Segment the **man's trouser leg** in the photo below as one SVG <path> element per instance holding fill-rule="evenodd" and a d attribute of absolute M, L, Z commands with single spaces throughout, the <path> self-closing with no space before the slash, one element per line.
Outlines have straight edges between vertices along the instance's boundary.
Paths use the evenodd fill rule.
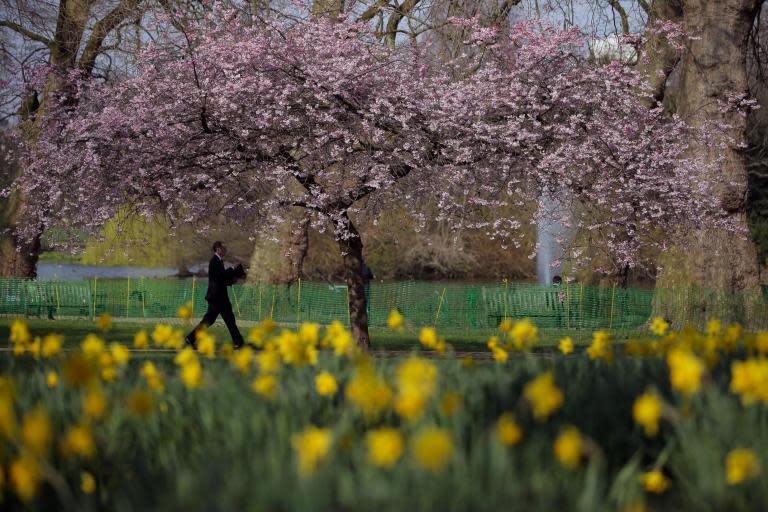
<path fill-rule="evenodd" d="M 231 305 L 224 305 L 221 310 L 221 315 L 229 331 L 234 346 L 237 347 L 244 345 L 244 340 L 236 324 L 236 320 L 232 309 Z"/>
<path fill-rule="evenodd" d="M 221 312 L 217 304 L 209 302 L 208 304 L 208 308 L 200 323 L 187 335 L 186 340 L 196 341 L 196 335 L 199 330 L 203 328 L 203 324 L 207 328 L 213 324 L 218 316 Z"/>

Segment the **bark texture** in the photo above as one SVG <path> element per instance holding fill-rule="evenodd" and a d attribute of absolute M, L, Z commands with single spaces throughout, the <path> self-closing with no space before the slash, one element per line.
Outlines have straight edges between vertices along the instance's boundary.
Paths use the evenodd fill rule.
<path fill-rule="evenodd" d="M 365 294 L 365 282 L 363 274 L 363 244 L 359 233 L 345 212 L 343 213 L 340 220 L 334 220 L 334 225 L 336 232 L 337 240 L 343 259 L 345 271 L 345 280 L 348 291 L 348 302 L 351 332 L 358 345 L 365 350 L 371 349 L 368 327 L 367 305 Z"/>
<path fill-rule="evenodd" d="M 743 232 L 739 233 L 723 230 L 708 230 L 690 233 L 688 240 L 663 257 L 662 268 L 657 284 L 657 289 L 688 288 L 693 290 L 675 306 L 673 301 L 656 304 L 656 313 L 665 315 L 679 325 L 693 319 L 720 318 L 749 323 L 752 311 L 759 301 L 759 270 L 755 245 L 748 232 L 746 216 L 747 174 L 744 152 L 731 145 L 716 175 L 704 175 L 700 178 L 716 185 L 716 193 L 723 211 Z M 733 93 L 746 93 L 748 89 L 746 62 L 748 37 L 762 0 L 685 0 L 683 20 L 685 31 L 698 37 L 689 42 L 689 49 L 683 53 L 680 63 L 680 87 L 676 99 L 678 113 L 694 125 L 700 125 L 706 121 L 721 121 L 731 126 L 727 135 L 737 144 L 745 142 L 746 119 L 735 112 L 721 112 L 719 103 Z M 692 146 L 691 151 L 708 152 L 706 148 Z M 707 154 L 712 161 L 722 155 Z"/>

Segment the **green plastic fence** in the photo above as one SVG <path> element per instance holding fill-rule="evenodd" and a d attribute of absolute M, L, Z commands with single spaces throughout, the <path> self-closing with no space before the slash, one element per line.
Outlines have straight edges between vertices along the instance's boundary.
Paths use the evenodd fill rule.
<path fill-rule="evenodd" d="M 657 302 L 676 308 L 687 308 L 686 315 L 692 323 L 701 324 L 714 315 L 729 321 L 741 321 L 730 313 L 739 310 L 737 297 L 723 293 L 688 290 L 654 290 L 588 286 L 579 284 L 550 287 L 521 283 L 452 283 L 403 281 L 370 285 L 369 321 L 372 326 L 384 326 L 389 312 L 396 308 L 415 326 L 433 325 L 442 328 L 471 329 L 495 328 L 503 318 L 531 318 L 538 326 L 568 329 L 633 329 L 643 326 L 652 315 L 654 294 L 658 296 Z M 103 313 L 118 317 L 141 319 L 159 319 L 174 318 L 179 305 L 192 302 L 196 319 L 205 312 L 207 279 L 134 279 L 75 281 L 41 281 L 0 278 L 0 314 L 56 318 L 67 317 L 93 318 Z M 229 291 L 237 319 L 257 321 L 269 317 L 281 323 L 310 321 L 326 324 L 336 319 L 348 323 L 347 286 L 308 282 L 299 282 L 292 285 L 235 285 Z M 768 327 L 768 308 L 764 299 L 750 309 L 750 327 Z M 708 309 L 699 311 L 696 304 L 709 300 Z M 713 302 L 723 307 L 714 314 L 711 306 Z"/>

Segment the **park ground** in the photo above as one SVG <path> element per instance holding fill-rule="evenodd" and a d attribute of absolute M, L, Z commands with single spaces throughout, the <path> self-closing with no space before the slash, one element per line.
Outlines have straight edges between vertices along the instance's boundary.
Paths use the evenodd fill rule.
<path fill-rule="evenodd" d="M 101 332 L 94 321 L 86 320 L 49 320 L 27 319 L 29 330 L 33 336 L 43 336 L 50 333 L 56 333 L 65 336 L 65 345 L 71 347 L 83 340 L 87 334 Z M 401 332 L 379 327 L 370 327 L 370 334 L 373 351 L 390 355 L 406 354 L 418 348 L 419 327 L 410 326 Z M 439 332 L 453 348 L 456 353 L 490 354 L 487 345 L 488 338 L 498 333 L 498 330 L 482 329 L 475 330 L 465 329 L 439 330 Z M 584 329 L 565 329 L 549 328 L 540 329 L 536 351 L 543 353 L 557 352 L 560 340 L 567 336 L 573 340 L 576 351 L 585 348 L 592 340 L 592 331 Z M 135 334 L 142 330 L 150 333 L 156 324 L 151 322 L 120 321 L 114 320 L 107 337 L 111 341 L 118 341 L 130 347 Z M 615 344 L 620 346 L 630 338 L 647 334 L 639 331 L 613 329 L 608 331 Z M 217 340 L 225 343 L 230 341 L 229 333 L 220 320 L 210 330 Z M 8 340 L 13 317 L 0 318 L 0 340 Z M 197 320 L 185 321 L 174 319 L 171 323 L 188 331 L 196 325 Z M 240 325 L 241 332 L 246 336 L 250 328 L 248 325 Z M 156 323 L 168 323 L 167 318 Z M 280 327 L 295 328 L 295 324 Z"/>

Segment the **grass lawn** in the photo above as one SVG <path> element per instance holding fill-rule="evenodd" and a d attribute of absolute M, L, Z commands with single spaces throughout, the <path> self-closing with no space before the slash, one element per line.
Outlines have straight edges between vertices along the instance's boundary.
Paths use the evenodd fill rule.
<path fill-rule="evenodd" d="M 69 344 L 79 343 L 87 334 L 100 332 L 94 322 L 86 320 L 53 320 L 27 319 L 30 331 L 35 337 L 54 332 L 65 336 L 65 342 Z M 401 332 L 397 332 L 378 327 L 371 327 L 370 332 L 373 350 L 378 351 L 410 351 L 418 346 L 419 329 L 414 327 Z M 486 343 L 489 337 L 499 333 L 485 329 L 473 330 L 459 329 L 438 331 L 457 352 L 487 352 Z M 592 334 L 589 330 L 541 329 L 539 335 L 538 350 L 545 352 L 556 351 L 559 340 L 566 336 L 570 336 L 577 348 L 584 347 L 590 343 Z M 115 320 L 106 338 L 112 341 L 119 341 L 130 345 L 135 334 L 142 329 L 150 333 L 154 327 L 153 323 L 131 322 Z M 229 332 L 220 320 L 211 329 L 217 340 L 229 341 Z M 612 330 L 611 333 L 615 343 L 620 344 L 634 335 L 639 335 L 637 331 Z M 0 318 L 0 340 L 8 340 L 10 328 L 13 318 Z M 173 323 L 180 326 L 186 331 L 191 330 L 198 320 L 185 323 L 174 319 Z M 246 336 L 250 327 L 240 325 L 241 332 Z"/>

